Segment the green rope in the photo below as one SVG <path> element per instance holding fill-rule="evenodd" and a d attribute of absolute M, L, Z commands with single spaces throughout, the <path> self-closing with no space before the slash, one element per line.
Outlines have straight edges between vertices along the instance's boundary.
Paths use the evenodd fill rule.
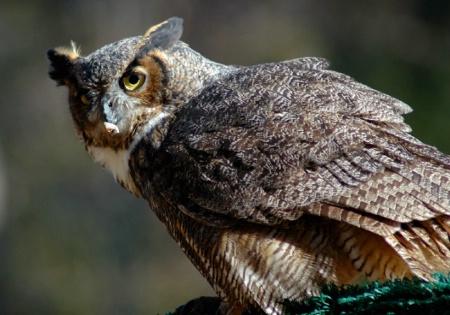
<path fill-rule="evenodd" d="M 334 286 L 325 286 L 320 296 L 313 297 L 300 303 L 287 303 L 287 314 L 318 315 L 332 314 L 349 315 L 357 314 L 372 315 L 386 314 L 429 315 L 443 315 L 450 314 L 450 275 L 436 274 L 433 281 L 429 282 L 422 281 L 417 279 L 413 280 L 406 279 L 402 280 L 388 281 L 383 283 L 377 282 L 360 286 L 348 286 L 341 288 Z"/>

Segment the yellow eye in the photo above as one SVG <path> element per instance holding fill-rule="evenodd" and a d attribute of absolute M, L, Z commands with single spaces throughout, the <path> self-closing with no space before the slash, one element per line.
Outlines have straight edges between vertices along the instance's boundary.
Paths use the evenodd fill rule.
<path fill-rule="evenodd" d="M 141 87 L 145 81 L 145 76 L 142 74 L 136 73 L 132 73 L 134 74 L 131 74 L 122 78 L 122 82 L 125 89 L 129 91 L 133 91 Z"/>
<path fill-rule="evenodd" d="M 90 101 L 89 100 L 84 93 L 83 95 L 81 95 L 80 99 L 82 103 L 86 105 L 90 105 Z"/>

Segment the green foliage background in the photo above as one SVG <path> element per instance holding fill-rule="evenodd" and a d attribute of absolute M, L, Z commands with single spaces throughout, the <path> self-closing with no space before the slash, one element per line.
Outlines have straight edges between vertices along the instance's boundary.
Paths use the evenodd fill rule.
<path fill-rule="evenodd" d="M 185 18 L 184 41 L 210 59 L 224 63 L 248 65 L 305 56 L 321 56 L 330 59 L 333 69 L 349 74 L 363 83 L 399 98 L 413 107 L 414 112 L 406 116 L 406 120 L 413 128 L 413 134 L 423 141 L 450 154 L 450 2 L 445 0 L 301 1 L 179 0 L 131 1 L 45 0 L 0 1 L 0 314 L 153 314 L 166 312 L 194 297 L 213 294 L 207 283 L 201 278 L 167 234 L 144 202 L 123 191 L 104 170 L 91 162 L 75 135 L 68 109 L 65 88 L 57 89 L 47 75 L 46 49 L 67 44 L 72 40 L 80 44 L 84 53 L 89 53 L 103 45 L 122 38 L 142 34 L 150 26 L 174 15 Z"/>

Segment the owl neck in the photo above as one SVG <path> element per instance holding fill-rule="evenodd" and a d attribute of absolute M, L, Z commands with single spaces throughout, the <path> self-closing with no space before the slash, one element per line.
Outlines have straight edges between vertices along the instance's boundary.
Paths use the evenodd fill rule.
<path fill-rule="evenodd" d="M 238 69 L 237 67 L 225 65 L 211 61 L 190 48 L 188 45 L 180 41 L 170 49 L 167 55 L 167 60 L 168 90 L 172 93 L 171 98 L 175 105 L 180 104 L 184 104 L 192 98 L 197 96 L 204 88 L 213 82 L 225 77 L 229 75 Z"/>

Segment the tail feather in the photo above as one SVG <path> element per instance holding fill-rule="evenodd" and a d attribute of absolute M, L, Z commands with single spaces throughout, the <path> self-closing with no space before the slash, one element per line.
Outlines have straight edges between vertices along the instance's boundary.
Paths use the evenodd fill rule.
<path fill-rule="evenodd" d="M 407 264 L 411 270 L 413 275 L 425 279 L 429 279 L 433 273 L 440 272 L 450 272 L 450 248 L 449 233 L 450 227 L 448 224 L 450 218 L 441 218 L 433 219 L 421 222 L 415 222 L 402 225 L 402 229 L 394 234 L 386 238 L 386 241 L 395 249 L 398 254 Z"/>

